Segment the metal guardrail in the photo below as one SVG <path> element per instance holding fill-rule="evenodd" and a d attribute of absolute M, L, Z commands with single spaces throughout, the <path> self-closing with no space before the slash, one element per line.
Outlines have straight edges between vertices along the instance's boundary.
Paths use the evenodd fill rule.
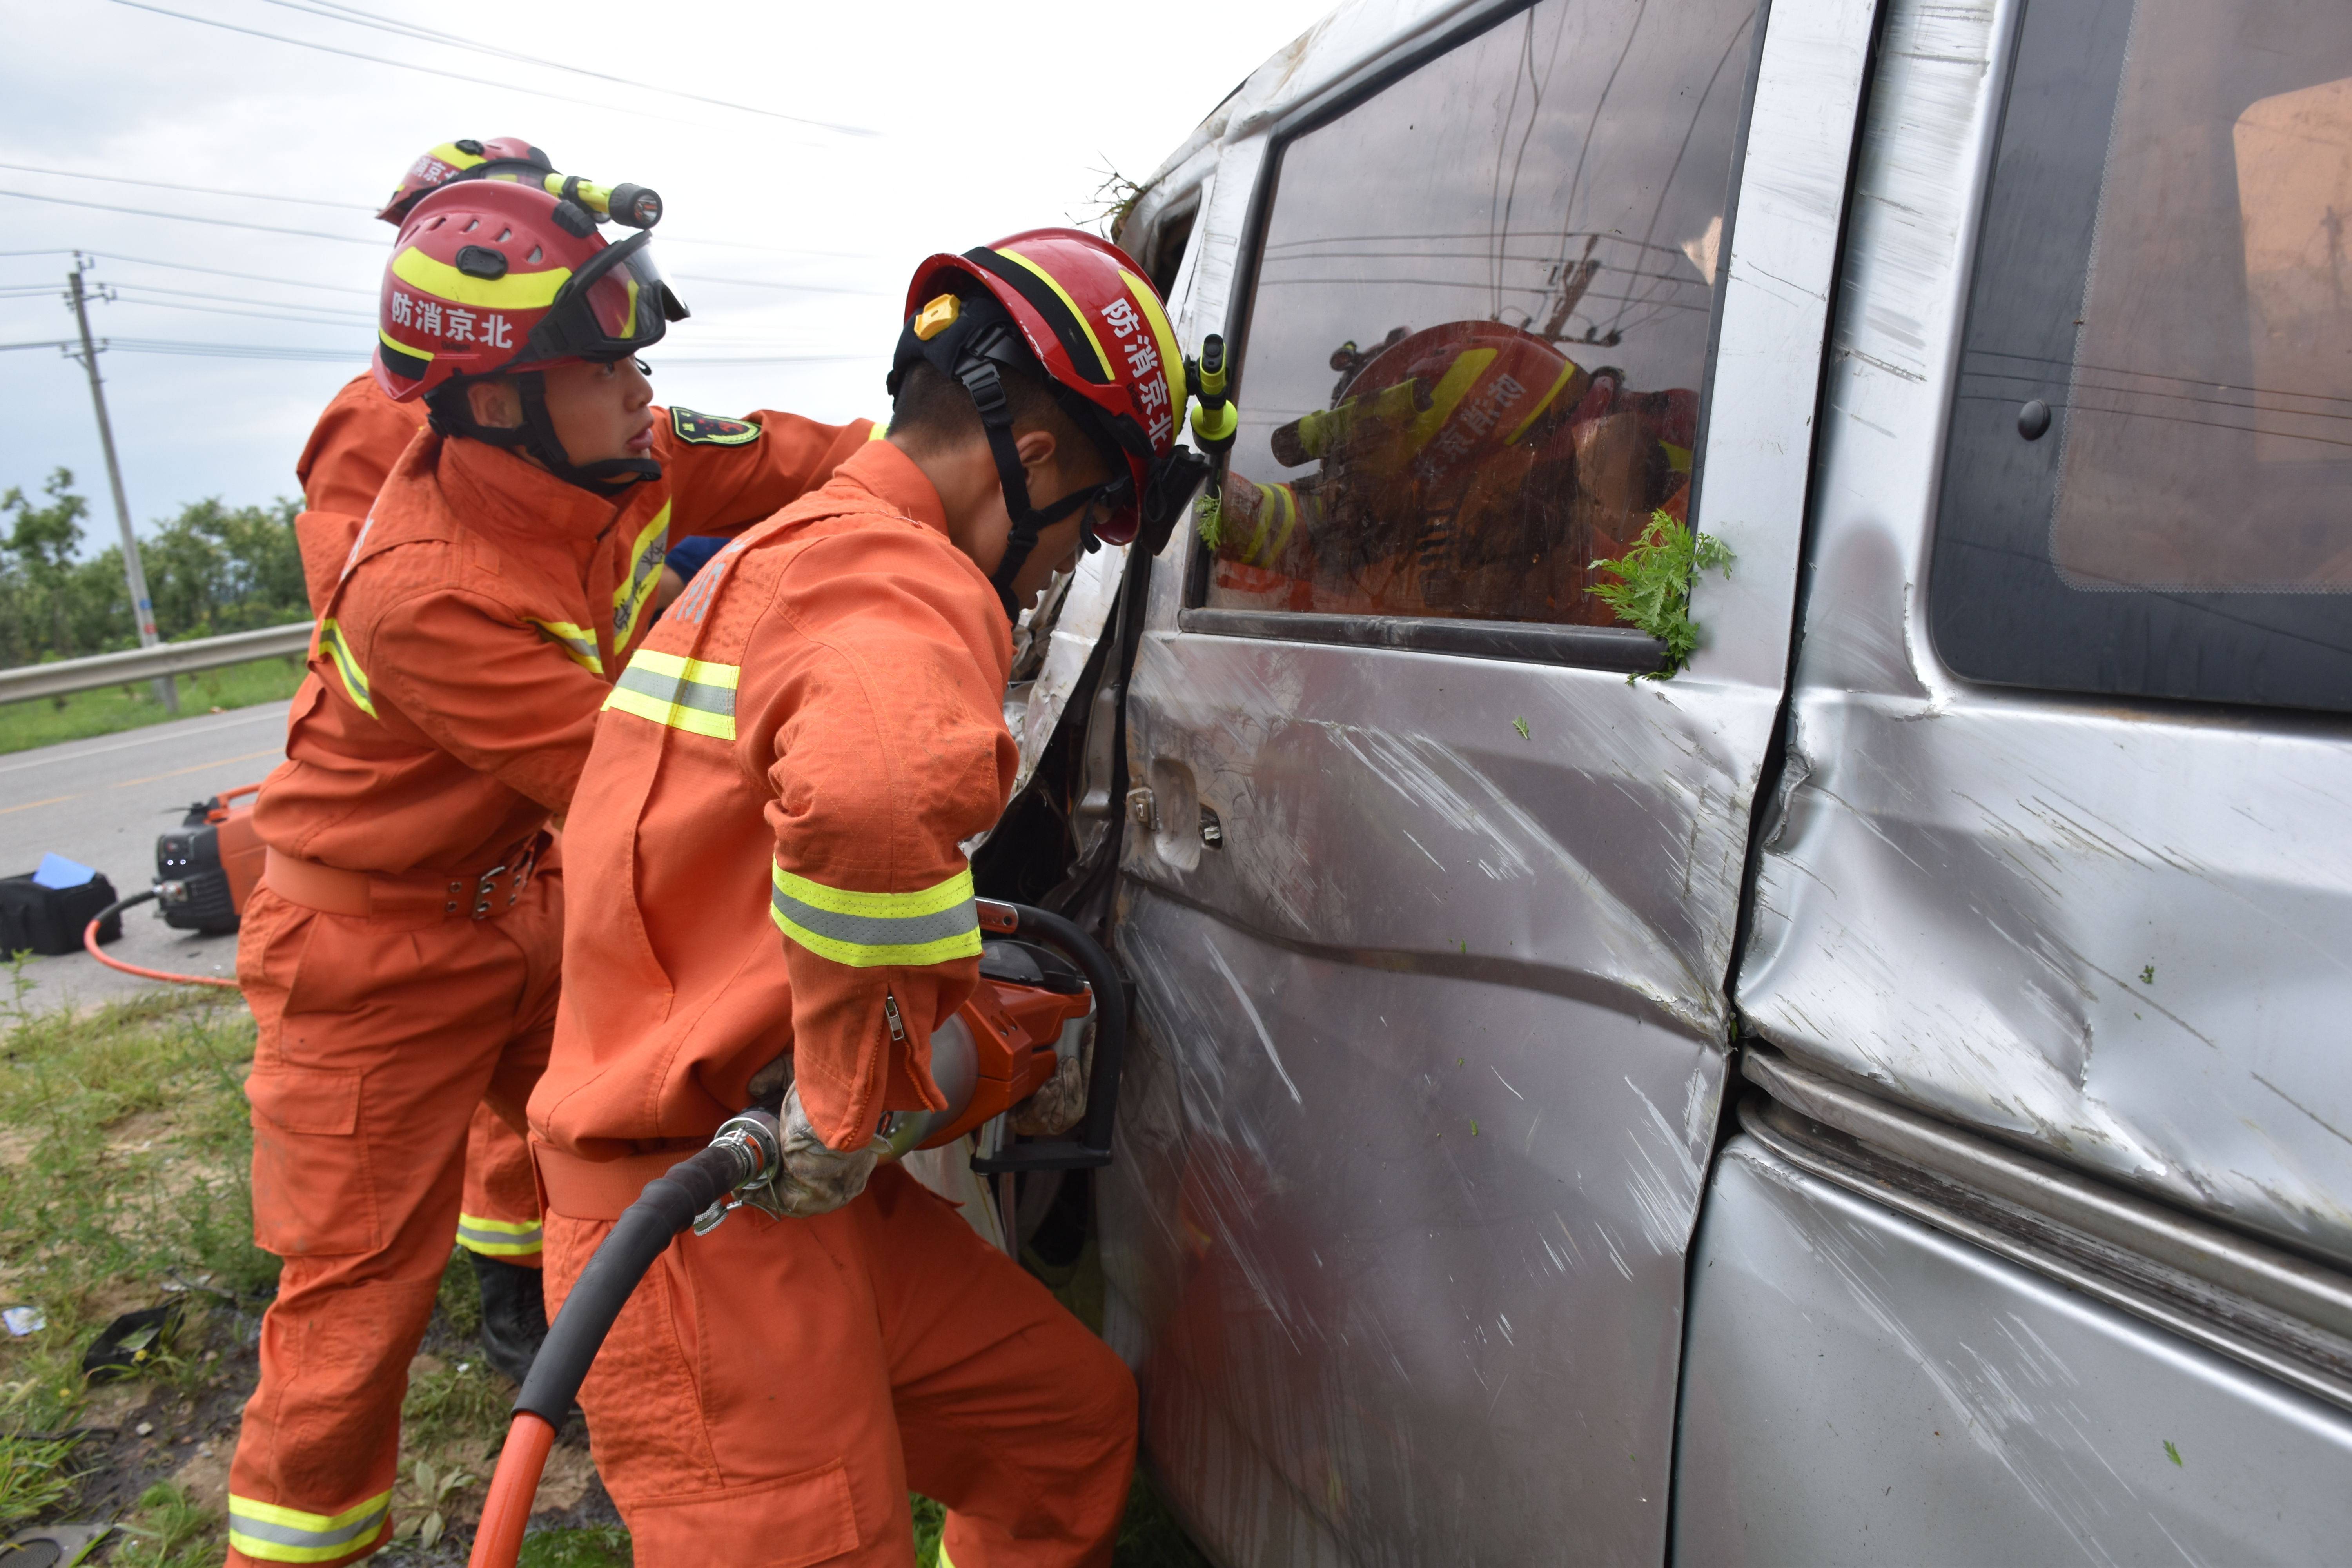
<path fill-rule="evenodd" d="M 35 699 L 228 666 L 269 657 L 302 653 L 309 646 L 314 623 L 305 621 L 216 637 L 68 660 L 0 669 L 0 702 Z"/>

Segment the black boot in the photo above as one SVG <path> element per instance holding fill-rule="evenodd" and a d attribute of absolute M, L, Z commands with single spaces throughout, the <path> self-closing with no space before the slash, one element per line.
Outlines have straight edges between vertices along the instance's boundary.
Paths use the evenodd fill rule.
<path fill-rule="evenodd" d="M 481 1321 L 478 1336 L 492 1366 L 519 1385 L 523 1382 L 548 1332 L 541 1270 L 478 1253 L 469 1252 L 480 1295 Z"/>

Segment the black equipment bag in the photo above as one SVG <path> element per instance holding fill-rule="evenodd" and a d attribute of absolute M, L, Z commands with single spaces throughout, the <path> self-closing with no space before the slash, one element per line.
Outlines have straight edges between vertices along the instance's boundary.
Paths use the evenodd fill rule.
<path fill-rule="evenodd" d="M 100 873 L 80 886 L 63 889 L 46 888 L 33 881 L 33 872 L 0 879 L 0 960 L 25 949 L 42 955 L 60 955 L 81 950 L 83 931 L 90 920 L 118 900 L 110 881 Z M 108 916 L 100 926 L 98 938 L 102 944 L 120 940 L 122 921 L 119 912 Z"/>

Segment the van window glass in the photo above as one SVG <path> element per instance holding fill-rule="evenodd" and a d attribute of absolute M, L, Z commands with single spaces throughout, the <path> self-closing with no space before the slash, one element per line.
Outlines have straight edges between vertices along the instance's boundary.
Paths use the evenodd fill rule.
<path fill-rule="evenodd" d="M 2352 32 L 2341 0 L 2152 0 L 2097 7 L 2038 0 L 2028 7 L 1980 246 L 1930 585 L 1937 647 L 1958 672 L 1986 680 L 2082 691 L 2336 709 L 2352 708 Z"/>
<path fill-rule="evenodd" d="M 1754 7 L 1750 0 L 1541 0 L 1286 142 L 1279 152 L 1241 356 L 1241 430 L 1209 547 L 1202 601 L 1212 607 L 1612 625 L 1613 616 L 1587 591 L 1590 562 L 1623 552 L 1658 511 L 1685 516 Z"/>

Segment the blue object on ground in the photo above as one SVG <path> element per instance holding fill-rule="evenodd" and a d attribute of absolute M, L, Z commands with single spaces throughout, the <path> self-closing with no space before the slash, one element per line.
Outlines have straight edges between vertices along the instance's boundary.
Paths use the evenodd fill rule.
<path fill-rule="evenodd" d="M 54 889 L 64 889 L 86 885 L 97 876 L 95 869 L 53 852 L 46 854 L 33 877 L 36 885 Z"/>

